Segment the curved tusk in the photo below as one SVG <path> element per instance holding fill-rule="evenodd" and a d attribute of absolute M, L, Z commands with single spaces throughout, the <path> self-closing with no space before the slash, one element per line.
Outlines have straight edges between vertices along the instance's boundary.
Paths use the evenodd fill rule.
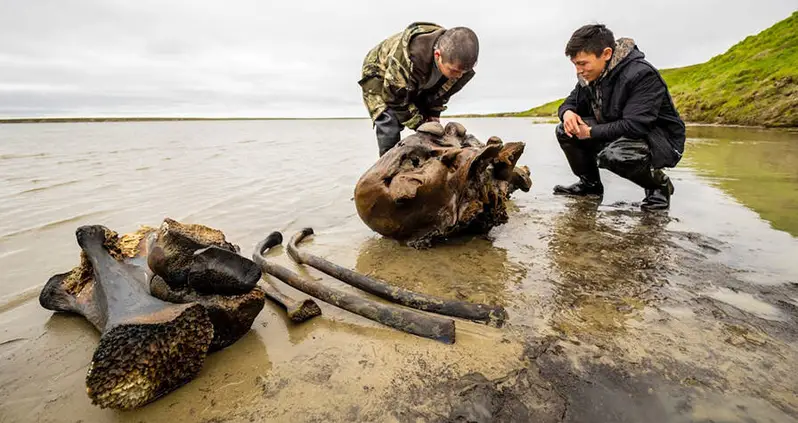
<path fill-rule="evenodd" d="M 330 262 L 324 259 L 298 249 L 297 244 L 313 233 L 313 228 L 305 228 L 293 236 L 288 245 L 287 253 L 296 263 L 309 265 L 350 285 L 387 300 L 420 310 L 461 318 L 484 323 L 497 327 L 501 327 L 507 319 L 507 311 L 501 306 L 495 306 L 445 299 L 412 291 L 391 285 L 383 281 L 363 275 Z"/>
<path fill-rule="evenodd" d="M 451 344 L 455 342 L 455 325 L 453 320 L 427 315 L 388 304 L 383 304 L 325 286 L 317 282 L 305 279 L 293 272 L 281 266 L 268 262 L 263 255 L 267 250 L 282 243 L 282 233 L 275 231 L 257 245 L 252 259 L 261 267 L 264 272 L 274 276 L 291 286 L 307 294 L 338 307 L 380 323 L 405 332 Z"/>

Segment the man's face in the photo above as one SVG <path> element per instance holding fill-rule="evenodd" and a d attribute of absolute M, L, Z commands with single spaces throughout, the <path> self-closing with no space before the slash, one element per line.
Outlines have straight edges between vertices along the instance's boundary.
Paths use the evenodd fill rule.
<path fill-rule="evenodd" d="M 450 63 L 444 62 L 443 58 L 440 51 L 436 50 L 434 53 L 436 65 L 443 75 L 444 76 L 449 79 L 457 79 L 461 77 L 465 73 L 469 71 L 470 69 L 465 68 L 458 63 Z"/>
<path fill-rule="evenodd" d="M 570 59 L 575 66 L 578 77 L 579 76 L 588 82 L 592 82 L 598 79 L 612 55 L 612 48 L 605 48 L 599 57 L 593 53 L 581 51 Z"/>

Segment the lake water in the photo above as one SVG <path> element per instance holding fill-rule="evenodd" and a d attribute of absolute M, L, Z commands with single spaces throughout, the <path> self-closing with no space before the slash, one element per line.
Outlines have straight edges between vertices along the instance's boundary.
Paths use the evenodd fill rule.
<path fill-rule="evenodd" d="M 571 362 L 592 361 L 597 354 L 623 366 L 642 367 L 671 382 L 692 371 L 704 390 L 701 395 L 681 392 L 659 402 L 667 421 L 722 419 L 717 421 L 792 421 L 798 417 L 798 386 L 792 372 L 798 361 L 798 132 L 691 125 L 685 160 L 669 172 L 676 188 L 668 216 L 648 216 L 637 209 L 643 190 L 602 170 L 606 193 L 600 205 L 551 195 L 552 185 L 574 180 L 553 135 L 554 125 L 513 118 L 460 120 L 482 141 L 495 134 L 505 141 L 526 141 L 526 150 L 518 163 L 530 167 L 534 188 L 514 195 L 509 222 L 484 237 L 465 237 L 429 250 L 414 250 L 376 235 L 359 220 L 352 199 L 355 182 L 377 158 L 376 143 L 368 120 L 246 121 L 34 124 L 0 125 L 0 349 L 0 421 L 191 421 L 331 419 L 403 421 L 385 408 L 409 408 L 389 398 L 416 382 L 400 379 L 410 368 L 422 375 L 446 368 L 450 377 L 473 370 L 498 377 L 517 366 L 532 337 L 557 336 Z M 78 264 L 79 250 L 73 232 L 82 224 L 102 224 L 123 234 L 142 225 L 158 226 L 165 217 L 220 229 L 247 254 L 269 231 L 280 230 L 287 236 L 308 225 L 317 233 L 306 248 L 339 264 L 424 293 L 506 305 L 511 322 L 501 331 L 458 321 L 458 343 L 450 347 L 402 334 L 323 304 L 324 316 L 301 326 L 287 326 L 278 309 L 268 304 L 245 339 L 210 357 L 202 374 L 188 385 L 139 411 L 120 413 L 91 407 L 82 384 L 98 335 L 83 319 L 54 314 L 38 306 L 37 296 L 45 280 Z M 561 389 L 572 402 L 593 401 Z M 689 410 L 672 398 L 691 397 Z M 766 360 L 768 367 L 739 369 Z M 570 405 L 571 421 L 583 421 Z M 292 266 L 284 256 L 274 260 Z"/>

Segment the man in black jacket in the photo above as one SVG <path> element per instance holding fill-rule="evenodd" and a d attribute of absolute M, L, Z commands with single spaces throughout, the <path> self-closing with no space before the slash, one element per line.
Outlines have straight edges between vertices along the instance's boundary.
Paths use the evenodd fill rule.
<path fill-rule="evenodd" d="M 558 110 L 561 123 L 556 127 L 556 136 L 574 173 L 580 181 L 568 186 L 554 186 L 554 194 L 583 195 L 603 195 L 603 186 L 600 180 L 598 168 L 602 167 L 643 187 L 646 195 L 640 207 L 645 210 L 660 210 L 669 208 L 670 197 L 674 190 L 672 182 L 661 168 L 675 166 L 683 155 L 685 139 L 685 126 L 674 105 L 665 83 L 656 68 L 646 61 L 632 39 L 622 38 L 616 41 L 612 32 L 603 25 L 586 25 L 574 32 L 564 51 L 577 69 L 578 84 Z"/>

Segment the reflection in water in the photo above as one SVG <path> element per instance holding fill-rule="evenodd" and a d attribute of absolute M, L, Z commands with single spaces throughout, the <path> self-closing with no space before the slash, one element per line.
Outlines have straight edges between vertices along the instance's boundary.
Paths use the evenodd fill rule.
<path fill-rule="evenodd" d="M 361 245 L 356 265 L 356 271 L 373 276 L 400 287 L 432 295 L 491 304 L 506 305 L 508 291 L 514 283 L 518 283 L 526 277 L 526 268 L 509 261 L 506 250 L 495 246 L 488 240 L 478 237 L 465 236 L 426 250 L 419 250 L 403 246 L 395 241 L 380 237 L 371 238 Z"/>
<path fill-rule="evenodd" d="M 758 299 L 752 294 L 721 287 L 707 294 L 709 297 L 722 302 L 766 320 L 777 321 L 784 321 L 785 317 L 780 309 L 769 303 Z"/>
<path fill-rule="evenodd" d="M 798 236 L 798 134 L 793 132 L 714 127 L 691 127 L 688 134 L 692 141 L 687 149 L 685 161 L 686 165 L 695 168 L 701 175 L 711 177 L 713 182 L 740 202 L 757 212 L 762 218 L 770 222 L 774 228 L 788 232 L 794 236 Z"/>
<path fill-rule="evenodd" d="M 567 334 L 599 334 L 623 331 L 625 322 L 651 298 L 650 291 L 653 286 L 659 285 L 669 258 L 663 230 L 669 220 L 667 216 L 624 210 L 598 211 L 599 202 L 591 199 L 581 199 L 567 204 L 567 210 L 554 218 L 553 229 L 548 251 L 551 260 L 560 277 L 555 282 L 555 299 L 562 312 L 554 317 L 554 326 Z"/>

